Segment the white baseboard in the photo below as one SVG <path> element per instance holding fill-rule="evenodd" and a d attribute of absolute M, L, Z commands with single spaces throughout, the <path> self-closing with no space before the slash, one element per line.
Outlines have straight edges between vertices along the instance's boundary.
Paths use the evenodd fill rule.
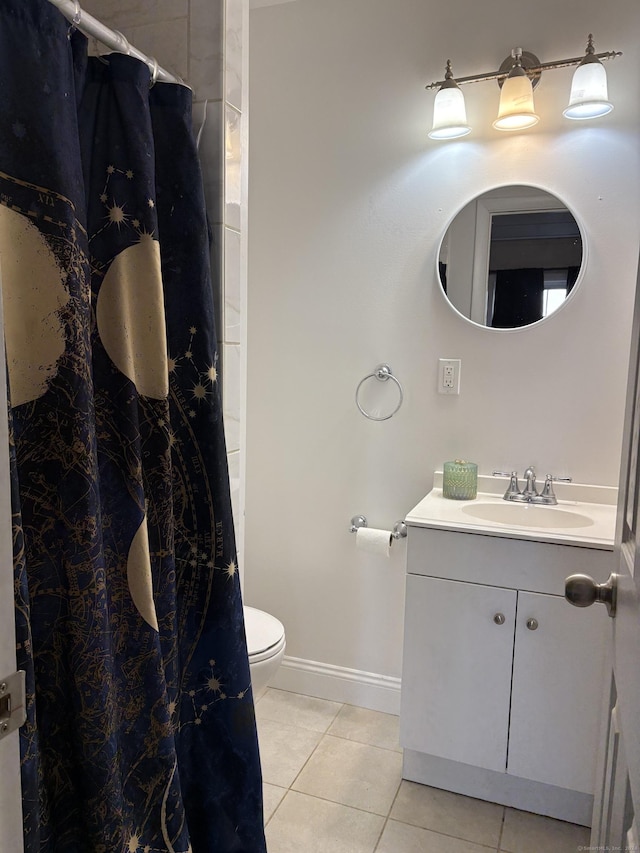
<path fill-rule="evenodd" d="M 401 679 L 393 677 L 293 657 L 285 656 L 276 674 L 270 683 L 271 687 L 393 714 L 398 715 L 400 710 L 400 693 Z"/>

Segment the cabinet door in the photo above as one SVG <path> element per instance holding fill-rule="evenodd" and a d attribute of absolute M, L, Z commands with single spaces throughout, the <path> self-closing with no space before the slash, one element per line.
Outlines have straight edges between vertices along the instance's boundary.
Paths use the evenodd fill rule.
<path fill-rule="evenodd" d="M 507 740 L 516 596 L 516 591 L 414 575 L 407 576 L 401 714 L 401 743 L 406 748 L 476 766 L 504 772 L 506 768 Z M 500 625 L 493 618 L 499 613 L 505 617 Z"/>
<path fill-rule="evenodd" d="M 604 608 L 576 609 L 559 596 L 519 592 L 518 599 L 510 729 L 508 773 L 576 791 L 593 794 L 596 750 L 598 741 L 602 674 L 606 641 L 607 615 Z M 531 630 L 526 624 L 534 618 L 538 626 Z"/>

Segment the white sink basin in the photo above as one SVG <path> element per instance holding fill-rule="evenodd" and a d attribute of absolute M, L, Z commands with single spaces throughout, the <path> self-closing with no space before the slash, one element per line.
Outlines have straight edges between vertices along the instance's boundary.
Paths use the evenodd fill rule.
<path fill-rule="evenodd" d="M 582 528 L 592 526 L 595 522 L 586 515 L 554 506 L 545 506 L 503 501 L 502 503 L 486 502 L 479 502 L 461 507 L 462 513 L 481 520 L 502 524 L 510 524 L 520 527 L 530 527 L 555 529 Z"/>
<path fill-rule="evenodd" d="M 507 477 L 500 479 L 486 475 L 478 475 L 478 491 L 476 499 L 467 501 L 445 499 L 442 490 L 442 472 L 435 471 L 434 476 L 434 488 L 404 518 L 408 526 L 421 527 L 516 539 L 612 550 L 614 545 L 617 509 L 617 488 L 574 483 L 558 483 L 558 504 L 554 506 L 505 501 L 503 495 L 509 481 Z"/>

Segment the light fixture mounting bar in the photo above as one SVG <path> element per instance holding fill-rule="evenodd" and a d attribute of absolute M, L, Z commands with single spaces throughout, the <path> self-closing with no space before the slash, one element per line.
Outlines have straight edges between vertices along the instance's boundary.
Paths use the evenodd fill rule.
<path fill-rule="evenodd" d="M 529 76 L 539 76 L 541 72 L 545 70 L 572 66 L 580 64 L 584 58 L 584 53 L 583 56 L 553 61 L 546 63 L 541 63 L 535 66 L 527 67 L 523 64 L 524 69 Z M 455 78 L 455 82 L 459 85 L 470 83 L 486 81 L 495 79 L 501 82 L 508 76 L 509 71 L 500 70 L 465 77 Z M 603 60 L 612 59 L 623 55 L 621 51 L 610 51 L 592 54 L 598 59 Z M 440 88 L 446 82 L 442 80 L 430 83 L 425 86 L 426 89 Z"/>

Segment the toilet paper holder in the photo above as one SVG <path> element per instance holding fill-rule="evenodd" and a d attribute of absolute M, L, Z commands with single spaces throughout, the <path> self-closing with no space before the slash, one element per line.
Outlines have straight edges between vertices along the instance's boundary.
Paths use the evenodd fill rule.
<path fill-rule="evenodd" d="M 407 537 L 407 527 L 404 521 L 400 520 L 394 524 L 390 535 L 396 540 Z M 355 533 L 360 527 L 368 527 L 368 522 L 365 516 L 361 515 L 357 515 L 352 517 L 349 529 L 351 533 Z"/>

